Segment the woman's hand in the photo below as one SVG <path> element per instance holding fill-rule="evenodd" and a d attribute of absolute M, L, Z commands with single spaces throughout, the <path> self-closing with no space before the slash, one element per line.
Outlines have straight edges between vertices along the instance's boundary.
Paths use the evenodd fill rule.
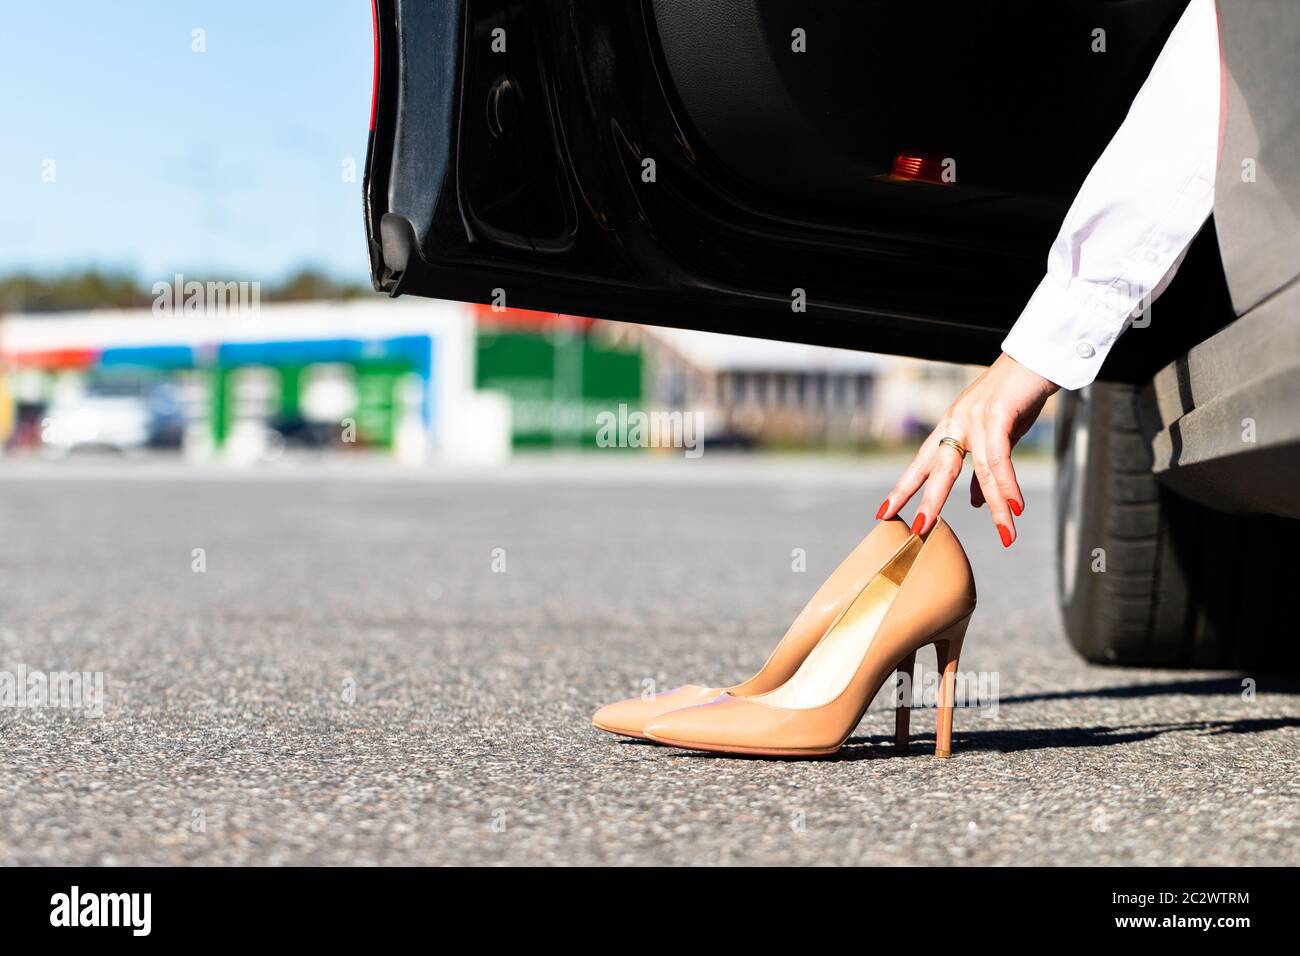
<path fill-rule="evenodd" d="M 934 526 L 962 466 L 958 451 L 939 442 L 944 437 L 955 438 L 970 451 L 975 466 L 971 484 L 971 506 L 978 507 L 986 501 L 1004 547 L 1009 547 L 1016 537 L 1013 516 L 1023 512 L 1024 502 L 1011 461 L 1011 450 L 1037 418 L 1047 400 L 1059 387 L 1003 354 L 958 396 L 932 434 L 928 437 L 877 513 L 878 520 L 894 517 L 924 483 L 925 489 L 912 527 L 913 533 L 924 533 Z"/>

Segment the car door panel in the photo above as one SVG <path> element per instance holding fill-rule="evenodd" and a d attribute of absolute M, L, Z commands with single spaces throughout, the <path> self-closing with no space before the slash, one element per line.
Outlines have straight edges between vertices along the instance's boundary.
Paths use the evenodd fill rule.
<path fill-rule="evenodd" d="M 1223 261 L 1236 313 L 1242 314 L 1294 281 L 1300 273 L 1300 95 L 1300 5 L 1289 0 L 1219 0 L 1221 45 L 1225 62 L 1226 122 L 1216 186 L 1215 216 L 1218 226 Z"/>
<path fill-rule="evenodd" d="M 1126 110 L 1183 5 L 1182 0 L 1075 0 L 1046 7 L 1033 1 L 933 9 L 869 2 L 624 0 L 590 3 L 573 0 L 377 0 L 381 50 L 379 105 L 367 174 L 367 222 L 376 287 L 393 294 L 417 294 L 587 315 L 963 361 L 988 361 L 1041 276 L 1048 244 L 1078 184 Z M 1192 331 L 1174 324 L 1111 356 L 1108 374 L 1137 374 Z M 956 181 L 935 183 L 893 174 L 900 153 L 928 163 L 951 159 Z M 1215 272 L 1212 234 L 1189 258 Z M 1091 50 L 1097 29 L 1106 30 L 1106 52 Z M 1207 301 L 1205 288 L 1188 288 L 1188 299 Z"/>

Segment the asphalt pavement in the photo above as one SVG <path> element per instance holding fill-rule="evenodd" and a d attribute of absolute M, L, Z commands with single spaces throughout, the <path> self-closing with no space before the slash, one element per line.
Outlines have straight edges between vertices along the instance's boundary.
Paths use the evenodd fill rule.
<path fill-rule="evenodd" d="M 1068 647 L 1054 605 L 1051 475 L 1046 463 L 1021 466 L 1027 504 L 1016 546 L 1004 552 L 986 515 L 959 497 L 946 514 L 969 551 L 981 595 L 961 664 L 989 679 L 990 699 L 957 715 L 953 760 L 933 760 L 933 712 L 915 715 L 912 753 L 894 755 L 891 712 L 878 701 L 838 758 L 800 762 L 700 755 L 617 738 L 590 728 L 590 713 L 606 701 L 690 681 L 724 685 L 753 673 L 824 576 L 867 530 L 896 466 L 843 459 L 729 460 L 597 455 L 583 460 L 526 460 L 502 471 L 303 466 L 242 470 L 126 462 L 0 463 L 0 699 L 4 674 L 88 673 L 83 693 L 54 706 L 0 700 L 0 864 L 786 864 L 1294 864 L 1300 861 L 1300 682 L 1265 675 L 1102 668 L 1084 664 Z"/>

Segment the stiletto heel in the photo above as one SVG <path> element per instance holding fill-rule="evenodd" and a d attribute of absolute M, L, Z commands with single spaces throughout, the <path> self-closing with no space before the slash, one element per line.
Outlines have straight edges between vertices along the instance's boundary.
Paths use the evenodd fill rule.
<path fill-rule="evenodd" d="M 953 625 L 934 640 L 936 655 L 937 669 L 942 675 L 937 695 L 936 758 L 950 758 L 955 697 L 955 683 L 961 649 L 969 622 L 969 617 Z"/>
<path fill-rule="evenodd" d="M 899 753 L 907 753 L 909 746 L 911 704 L 913 692 L 912 684 L 915 662 L 915 651 L 911 651 L 898 665 L 897 670 L 896 698 L 897 700 L 896 713 L 895 744 Z"/>

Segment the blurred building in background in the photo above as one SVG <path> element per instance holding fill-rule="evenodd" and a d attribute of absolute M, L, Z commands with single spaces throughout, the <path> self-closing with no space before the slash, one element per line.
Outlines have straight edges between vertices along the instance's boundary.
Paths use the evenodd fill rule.
<path fill-rule="evenodd" d="M 652 397 L 655 405 L 704 409 L 713 424 L 708 432 L 711 441 L 740 446 L 861 448 L 907 442 L 926 434 L 954 397 L 976 374 L 973 369 L 868 353 L 678 329 L 646 327 L 644 335 L 653 382 Z"/>
<path fill-rule="evenodd" d="M 367 300 L 268 304 L 246 314 L 160 313 L 152 309 L 114 309 L 4 316 L 0 321 L 0 428 L 9 449 L 39 449 L 56 454 L 94 447 L 125 452 L 173 447 L 193 457 L 221 456 L 239 461 L 274 457 L 286 448 L 378 449 L 417 462 L 433 452 L 450 457 L 496 460 L 509 453 L 509 411 L 498 396 L 477 394 L 472 381 L 474 322 L 464 307 L 452 302 Z"/>
<path fill-rule="evenodd" d="M 635 411 L 695 414 L 707 448 L 863 450 L 911 445 L 926 435 L 978 369 L 846 350 L 447 302 L 365 296 L 349 300 L 270 303 L 230 314 L 143 307 L 0 315 L 0 441 L 7 450 L 59 456 L 92 447 L 130 453 L 151 449 L 243 462 L 273 458 L 290 449 L 356 451 L 363 448 L 407 461 L 501 462 L 514 451 L 595 449 L 601 416 Z M 1023 442 L 1041 444 L 1050 437 L 1050 415 Z"/>
<path fill-rule="evenodd" d="M 646 350 L 651 357 L 653 399 L 658 405 L 696 409 L 704 413 L 708 422 L 706 441 L 742 447 L 807 445 L 828 446 L 868 444 L 874 436 L 871 410 L 878 383 L 887 363 L 880 356 L 796 344 L 679 329 L 645 327 Z"/>

